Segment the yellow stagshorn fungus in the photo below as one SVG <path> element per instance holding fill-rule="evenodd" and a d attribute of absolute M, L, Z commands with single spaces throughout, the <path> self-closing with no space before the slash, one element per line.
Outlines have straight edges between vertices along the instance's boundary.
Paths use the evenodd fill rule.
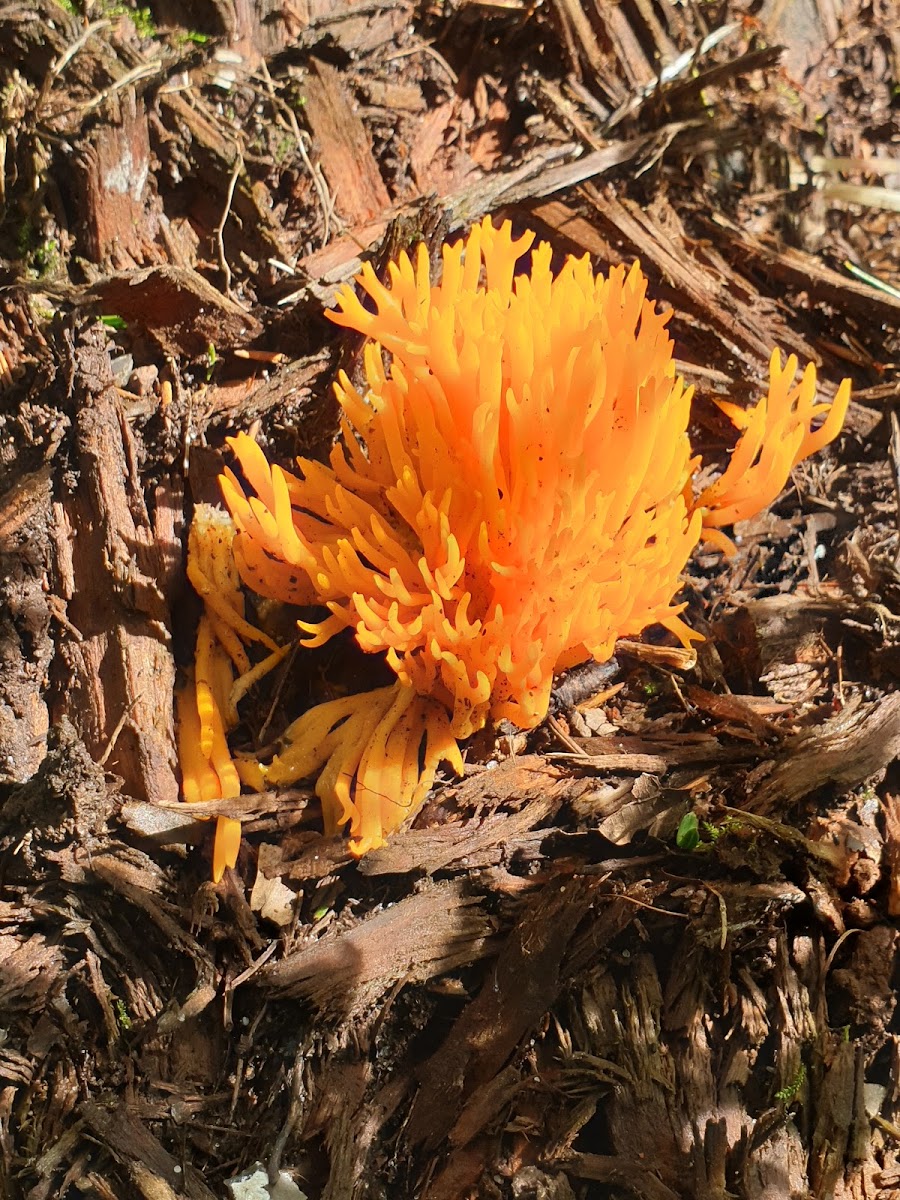
<path fill-rule="evenodd" d="M 269 463 L 255 442 L 243 433 L 230 441 L 247 485 L 227 470 L 220 483 L 235 525 L 234 558 L 245 585 L 264 596 L 296 604 L 321 604 L 330 612 L 319 624 L 300 624 L 311 647 L 350 627 L 363 650 L 384 653 L 398 680 L 394 686 L 324 704 L 306 713 L 284 734 L 284 750 L 268 766 L 245 761 L 241 773 L 252 785 L 282 784 L 315 775 L 330 833 L 348 823 L 355 854 L 374 848 L 421 804 L 441 760 L 460 770 L 457 741 L 501 717 L 529 729 L 546 716 L 553 674 L 588 659 L 607 660 L 617 640 L 658 622 L 687 646 L 696 636 L 682 620 L 675 599 L 687 559 L 702 537 L 730 547 L 719 527 L 753 515 L 777 496 L 795 465 L 838 435 L 850 400 L 847 380 L 830 404 L 815 401 L 815 368 L 810 364 L 796 384 L 797 359 L 772 355 L 770 393 L 749 412 L 722 405 L 743 431 L 725 473 L 695 499 L 692 483 L 699 466 L 687 436 L 692 392 L 676 374 L 666 320 L 646 298 L 646 281 L 638 265 L 596 276 L 586 255 L 551 271 L 551 247 L 484 220 L 462 241 L 444 247 L 441 282 L 432 284 L 426 247 L 391 264 L 386 286 L 367 264 L 358 278 L 369 304 L 345 286 L 330 318 L 366 335 L 364 395 L 342 373 L 336 386 L 343 435 L 326 465 L 300 459 L 298 475 Z M 517 263 L 531 249 L 530 270 L 517 276 Z"/>
<path fill-rule="evenodd" d="M 196 506 L 188 543 L 188 578 L 205 605 L 198 629 L 194 667 L 176 697 L 179 755 L 182 771 L 184 801 L 191 803 L 233 798 L 240 794 L 241 780 L 227 743 L 227 733 L 238 724 L 237 703 L 254 682 L 284 657 L 289 647 L 281 647 L 245 620 L 244 600 L 233 556 L 234 525 L 224 512 L 207 504 Z M 227 866 L 235 864 L 240 844 L 240 821 L 218 816 L 213 857 L 213 876 L 217 882 Z M 267 658 L 252 668 L 244 642 L 259 642 L 271 652 Z"/>

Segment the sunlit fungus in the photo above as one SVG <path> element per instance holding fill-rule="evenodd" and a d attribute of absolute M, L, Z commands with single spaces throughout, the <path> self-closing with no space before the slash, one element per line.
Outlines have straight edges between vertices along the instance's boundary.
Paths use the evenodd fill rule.
<path fill-rule="evenodd" d="M 238 724 L 237 704 L 252 684 L 282 659 L 289 648 L 278 647 L 268 636 L 245 620 L 244 599 L 233 557 L 234 524 L 221 509 L 198 504 L 190 530 L 188 550 L 188 577 L 205 606 L 198 627 L 194 665 L 176 696 L 179 757 L 182 771 L 184 800 L 190 803 L 232 799 L 240 794 L 241 780 L 227 741 L 227 734 Z M 213 857 L 213 876 L 218 881 L 227 866 L 235 864 L 240 844 L 240 822 L 222 815 L 217 818 Z M 270 654 L 252 667 L 244 644 L 261 643 Z"/>
<path fill-rule="evenodd" d="M 358 279 L 365 301 L 346 285 L 330 319 L 365 335 L 365 387 L 359 391 L 342 372 L 336 385 L 342 435 L 326 465 L 300 458 L 296 473 L 269 462 L 254 440 L 242 433 L 230 441 L 241 475 L 226 469 L 221 488 L 236 529 L 233 557 L 245 586 L 265 597 L 328 610 L 318 623 L 300 623 L 305 646 L 317 646 L 348 627 L 363 650 L 384 655 L 397 678 L 393 686 L 327 703 L 306 713 L 288 729 L 272 762 L 237 761 L 244 780 L 260 788 L 317 776 L 328 832 L 349 824 L 354 853 L 366 853 L 420 806 L 440 761 L 461 769 L 458 741 L 500 718 L 531 729 L 546 716 L 553 674 L 586 660 L 610 658 L 617 639 L 662 624 L 685 646 L 698 637 L 681 619 L 680 575 L 691 553 L 704 537 L 729 547 L 720 527 L 753 515 L 778 495 L 795 465 L 839 434 L 850 398 L 846 380 L 831 403 L 816 402 L 813 365 L 795 382 L 797 361 L 772 354 L 770 393 L 749 411 L 723 406 L 742 432 L 724 474 L 695 497 L 693 481 L 700 465 L 688 437 L 692 391 L 676 373 L 667 320 L 646 297 L 646 280 L 637 264 L 596 276 L 588 257 L 568 259 L 554 276 L 549 245 L 484 221 L 463 240 L 443 247 L 441 281 L 433 284 L 426 247 L 389 265 L 386 284 L 366 265 Z"/>

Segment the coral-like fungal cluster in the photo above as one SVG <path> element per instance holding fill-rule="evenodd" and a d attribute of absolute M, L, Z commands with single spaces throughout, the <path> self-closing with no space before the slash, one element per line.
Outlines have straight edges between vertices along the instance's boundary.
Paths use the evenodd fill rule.
<path fill-rule="evenodd" d="M 692 486 L 700 464 L 688 437 L 692 392 L 676 374 L 666 319 L 646 297 L 646 280 L 637 264 L 596 276 L 587 258 L 570 258 L 553 274 L 550 246 L 485 220 L 463 240 L 444 247 L 441 281 L 432 283 L 426 249 L 391 264 L 386 285 L 366 265 L 358 280 L 369 301 L 344 287 L 331 319 L 366 335 L 364 392 L 342 373 L 336 385 L 343 434 L 327 465 L 301 459 L 296 473 L 271 463 L 246 434 L 230 441 L 242 475 L 226 470 L 221 491 L 234 523 L 229 552 L 245 586 L 261 595 L 295 605 L 321 605 L 328 614 L 315 624 L 299 623 L 307 646 L 320 645 L 342 629 L 351 628 L 362 650 L 383 654 L 397 677 L 393 686 L 323 704 L 301 716 L 283 735 L 281 752 L 268 764 L 230 759 L 223 731 L 236 720 L 236 695 L 252 669 L 243 644 L 252 638 L 281 653 L 248 623 L 229 567 L 213 561 L 229 588 L 204 592 L 199 534 L 192 547 L 195 581 L 207 605 L 193 679 L 181 701 L 185 798 L 211 796 L 215 773 L 222 797 L 235 794 L 234 767 L 251 786 L 279 785 L 315 775 L 329 833 L 348 825 L 355 854 L 372 849 L 421 805 L 441 760 L 460 771 L 459 741 L 501 717 L 529 729 L 545 717 L 554 673 L 591 658 L 608 659 L 617 639 L 661 623 L 687 646 L 696 636 L 680 617 L 679 577 L 693 549 L 704 538 L 730 546 L 720 528 L 751 516 L 777 497 L 793 467 L 839 434 L 850 398 L 846 380 L 831 403 L 816 403 L 816 372 L 810 364 L 796 382 L 797 360 L 773 353 L 769 394 L 750 411 L 724 406 L 742 433 L 724 473 L 696 497 Z M 232 828 L 221 829 L 215 872 L 238 852 Z"/>

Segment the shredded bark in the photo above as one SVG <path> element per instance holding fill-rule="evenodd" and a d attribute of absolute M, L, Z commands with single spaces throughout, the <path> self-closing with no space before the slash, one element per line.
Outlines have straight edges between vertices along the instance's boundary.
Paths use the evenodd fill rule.
<path fill-rule="evenodd" d="M 587 1 L 410 3 L 94 4 L 26 0 L 0 7 L 0 1055 L 0 1195 L 15 1200 L 216 1197 L 255 1165 L 320 1198 L 744 1200 L 892 1200 L 900 1191 L 897 971 L 900 904 L 900 430 L 895 409 L 900 313 L 896 257 L 897 11 L 887 0 L 705 6 Z M 187 807 L 179 801 L 172 695 L 190 656 L 198 613 L 184 574 L 184 534 L 196 503 L 216 503 L 228 434 L 250 430 L 274 461 L 327 456 L 338 428 L 330 386 L 338 369 L 359 376 L 361 345 L 321 316 L 365 258 L 377 271 L 423 239 L 432 255 L 488 212 L 550 239 L 557 256 L 589 253 L 598 269 L 639 258 L 655 299 L 670 310 L 679 370 L 695 389 L 693 438 L 711 479 L 735 438 L 717 400 L 755 401 L 774 347 L 816 363 L 824 395 L 850 374 L 854 397 L 841 441 L 802 468 L 772 510 L 738 528 L 734 558 L 701 549 L 683 586 L 690 621 L 707 638 L 691 657 L 651 630 L 604 663 L 558 679 L 550 716 L 537 731 L 487 730 L 466 747 L 466 776 L 439 782 L 414 822 L 357 864 L 342 839 L 322 837 L 320 804 L 307 786 Z M 345 639 L 288 660 L 241 703 L 240 746 L 274 748 L 288 723 L 315 702 L 381 685 L 383 668 Z M 209 881 L 211 818 L 242 822 L 242 856 L 217 887 Z M 297 614 L 258 605 L 252 616 L 283 641 L 295 637 Z"/>

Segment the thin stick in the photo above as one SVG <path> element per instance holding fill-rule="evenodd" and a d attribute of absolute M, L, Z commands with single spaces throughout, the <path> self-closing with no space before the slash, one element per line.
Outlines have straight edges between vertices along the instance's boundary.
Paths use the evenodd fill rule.
<path fill-rule="evenodd" d="M 224 231 L 232 205 L 234 194 L 238 179 L 244 168 L 244 161 L 240 147 L 235 143 L 235 160 L 227 192 L 224 210 L 220 221 L 216 229 L 219 264 L 225 280 L 225 293 L 229 295 L 231 291 L 232 273 L 226 257 L 224 243 Z"/>
<path fill-rule="evenodd" d="M 142 694 L 133 698 L 126 707 L 110 736 L 106 747 L 98 762 L 101 767 L 105 766 L 131 713 L 142 698 Z"/>

